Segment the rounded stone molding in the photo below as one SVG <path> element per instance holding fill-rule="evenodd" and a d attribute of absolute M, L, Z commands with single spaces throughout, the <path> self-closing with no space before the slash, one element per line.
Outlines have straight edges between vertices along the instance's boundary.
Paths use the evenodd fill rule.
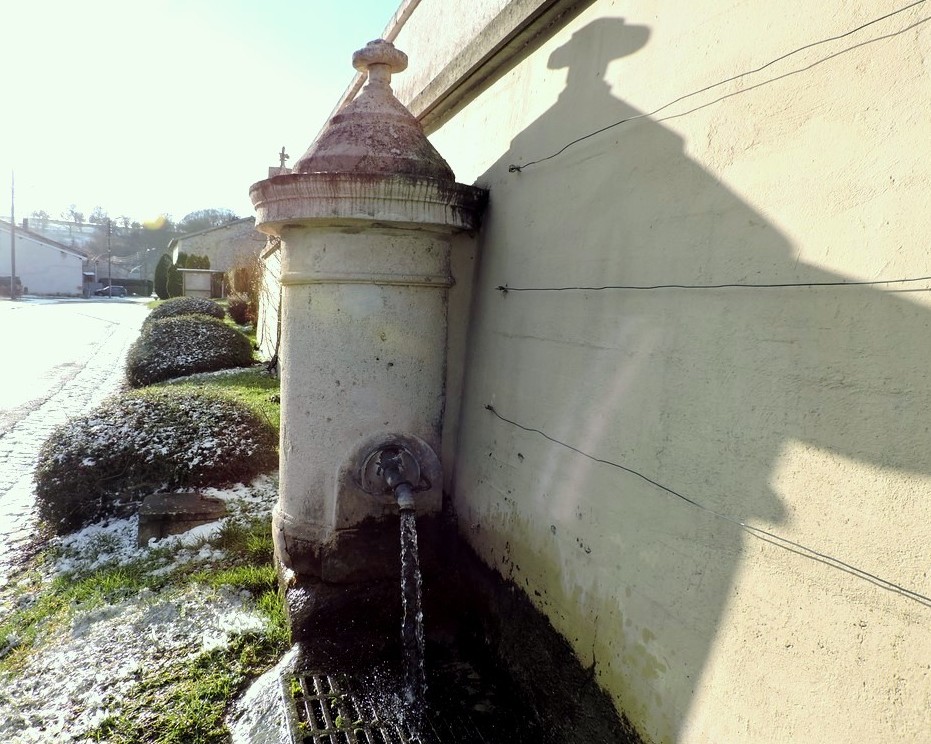
<path fill-rule="evenodd" d="M 256 211 L 256 229 L 266 233 L 278 236 L 284 225 L 318 225 L 365 222 L 453 231 L 473 231 L 478 228 L 487 197 L 485 190 L 450 181 L 394 176 L 377 176 L 349 173 L 329 173 L 325 174 L 287 174 L 256 183 L 249 191 Z"/>

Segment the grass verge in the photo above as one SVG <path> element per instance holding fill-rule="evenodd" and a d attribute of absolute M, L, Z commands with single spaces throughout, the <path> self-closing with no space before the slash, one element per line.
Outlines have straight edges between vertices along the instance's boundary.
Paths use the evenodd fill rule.
<path fill-rule="evenodd" d="M 227 643 L 205 650 L 182 649 L 152 667 L 139 670 L 130 691 L 114 707 L 115 711 L 82 734 L 82 740 L 128 744 L 218 744 L 229 740 L 224 718 L 231 701 L 244 690 L 248 682 L 274 665 L 289 646 L 289 630 L 273 564 L 273 548 L 268 518 L 241 516 L 228 519 L 215 534 L 184 545 L 189 554 L 207 548 L 222 554 L 222 560 L 207 567 L 195 562 L 172 563 L 179 547 L 151 547 L 139 558 L 60 575 L 40 588 L 38 578 L 20 582 L 21 598 L 32 597 L 18 606 L 0 626 L 0 648 L 7 643 L 11 649 L 0 662 L 0 674 L 13 684 L 31 655 L 66 631 L 75 617 L 106 605 L 144 601 L 141 597 L 163 597 L 195 586 L 201 591 L 221 589 L 240 594 L 246 592 L 254 599 L 254 610 L 264 619 L 264 628 L 233 635 Z M 86 544 L 85 551 L 106 549 L 105 540 Z M 55 550 L 45 553 L 44 561 L 53 561 Z"/>
<path fill-rule="evenodd" d="M 63 573 L 45 584 L 43 580 L 43 567 L 55 560 L 57 550 L 50 549 L 36 557 L 32 569 L 22 575 L 17 584 L 15 607 L 0 623 L 0 672 L 15 673 L 20 671 L 33 650 L 58 634 L 76 613 L 89 611 L 106 604 L 112 604 L 136 595 L 144 589 L 158 591 L 169 583 L 170 577 L 150 573 L 164 565 L 171 550 L 166 548 L 154 548 L 145 557 L 124 564 L 113 562 L 86 573 Z M 86 549 L 90 554 L 106 550 L 106 540 L 90 540 Z"/>
<path fill-rule="evenodd" d="M 168 666 L 140 681 L 123 713 L 106 719 L 86 735 L 89 741 L 113 744 L 221 744 L 229 741 L 229 734 L 223 721 L 229 701 L 243 689 L 248 681 L 272 666 L 284 650 L 266 636 L 240 636 L 230 646 L 201 654 L 192 659 Z"/>
<path fill-rule="evenodd" d="M 265 632 L 237 635 L 228 645 L 174 660 L 140 678 L 119 714 L 106 718 L 87 734 L 89 740 L 117 744 L 163 743 L 168 744 L 218 744 L 229 740 L 224 720 L 229 703 L 245 689 L 248 682 L 274 665 L 289 645 L 289 633 L 283 604 L 277 589 L 277 578 L 271 562 L 272 548 L 270 528 L 266 520 L 232 520 L 226 524 L 212 545 L 225 551 L 231 560 L 208 570 L 183 571 L 185 581 L 217 588 L 226 587 L 250 591 L 256 598 L 256 607 L 266 619 Z"/>
<path fill-rule="evenodd" d="M 122 533 L 103 526 L 89 528 L 84 536 L 65 536 L 34 555 L 28 567 L 0 592 L 0 729 L 15 736 L 20 725 L 30 732 L 45 712 L 27 691 L 18 696 L 15 691 L 24 686 L 39 690 L 46 682 L 43 670 L 52 669 L 51 683 L 69 670 L 57 667 L 62 644 L 80 645 L 89 628 L 107 624 L 140 626 L 139 637 L 163 631 L 160 626 L 147 627 L 144 617 L 163 607 L 182 606 L 175 624 L 188 627 L 197 608 L 184 604 L 190 596 L 211 610 L 225 598 L 236 598 L 232 611 L 245 613 L 251 621 L 241 629 L 225 629 L 209 642 L 195 632 L 178 633 L 147 654 L 118 646 L 116 653 L 149 660 L 126 672 L 116 687 L 104 660 L 87 651 L 85 666 L 105 682 L 101 691 L 90 696 L 99 702 L 89 704 L 77 695 L 70 702 L 68 734 L 81 741 L 145 744 L 166 743 L 216 744 L 230 740 L 223 720 L 230 705 L 251 680 L 273 666 L 290 645 L 289 629 L 274 567 L 269 509 L 278 489 L 273 478 L 263 477 L 261 486 L 235 486 L 226 498 L 232 515 L 208 536 L 167 541 L 136 549 L 134 522 L 126 519 Z M 162 385 L 197 389 L 237 400 L 279 429 L 278 380 L 254 368 L 227 374 L 198 376 Z M 100 705 L 106 706 L 99 716 L 93 712 Z"/>

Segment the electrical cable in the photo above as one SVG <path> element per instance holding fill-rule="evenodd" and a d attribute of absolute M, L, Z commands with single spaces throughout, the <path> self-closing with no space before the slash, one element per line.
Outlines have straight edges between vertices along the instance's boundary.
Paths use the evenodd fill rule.
<path fill-rule="evenodd" d="M 508 172 L 521 172 L 527 168 L 557 157 L 574 145 L 620 125 L 633 121 L 654 116 L 658 113 L 682 101 L 739 79 L 759 72 L 794 55 L 811 48 L 842 39 L 924 3 L 927 0 L 915 0 L 915 2 L 867 22 L 842 34 L 809 43 L 773 59 L 757 68 L 745 71 L 687 94 L 682 95 L 652 111 L 625 118 L 605 126 L 571 141 L 560 149 L 550 155 L 520 165 L 514 164 L 509 165 Z"/>
<path fill-rule="evenodd" d="M 931 281 L 931 276 L 920 277 L 859 281 L 764 283 L 682 284 L 636 285 L 571 286 L 547 287 L 512 287 L 507 284 L 497 286 L 496 289 L 505 294 L 512 292 L 544 292 L 577 291 L 632 290 L 656 290 L 671 289 L 694 290 L 710 290 L 740 288 L 757 289 L 826 287 L 855 287 L 911 283 Z"/>
<path fill-rule="evenodd" d="M 541 430 L 521 424 L 502 415 L 489 403 L 483 407 L 500 420 L 526 432 L 536 434 L 553 443 L 597 463 L 606 465 L 630 474 L 682 501 L 717 518 L 735 525 L 753 537 L 785 550 L 844 572 L 884 589 L 931 608 L 931 597 L 925 595 L 878 576 L 832 556 L 758 527 L 753 526 L 740 519 L 717 511 L 671 488 L 666 486 L 636 470 L 613 461 L 596 457 L 573 446 L 554 438 Z"/>

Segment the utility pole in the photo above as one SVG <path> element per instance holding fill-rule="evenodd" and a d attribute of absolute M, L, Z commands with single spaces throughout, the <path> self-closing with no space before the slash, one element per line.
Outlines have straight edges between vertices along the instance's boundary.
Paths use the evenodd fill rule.
<path fill-rule="evenodd" d="M 16 300 L 16 259 L 15 252 L 16 230 L 15 205 L 15 172 L 11 170 L 11 234 L 10 238 L 11 242 L 11 258 L 10 297 L 11 301 Z"/>
<path fill-rule="evenodd" d="M 107 219 L 107 237 L 108 259 L 108 296 L 112 299 L 112 256 L 111 243 L 112 223 L 109 217 Z"/>
<path fill-rule="evenodd" d="M 153 249 L 146 246 L 144 249 L 143 261 L 144 269 L 144 288 L 147 295 L 151 295 L 153 288 L 149 286 L 148 273 L 148 263 L 150 254 Z"/>

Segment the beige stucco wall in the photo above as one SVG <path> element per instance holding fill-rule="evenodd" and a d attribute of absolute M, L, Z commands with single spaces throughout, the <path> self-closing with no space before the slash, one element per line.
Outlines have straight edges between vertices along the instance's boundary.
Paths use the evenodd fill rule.
<path fill-rule="evenodd" d="M 516 65 L 431 137 L 460 179 L 490 189 L 490 204 L 479 247 L 461 406 L 447 406 L 447 427 L 459 425 L 453 490 L 463 532 L 484 558 L 528 592 L 647 739 L 656 742 L 774 742 L 927 741 L 931 736 L 931 605 L 890 590 L 885 581 L 931 596 L 927 549 L 931 535 L 931 379 L 931 307 L 926 282 L 861 287 L 502 293 L 494 287 L 821 282 L 926 276 L 931 192 L 929 141 L 931 33 L 924 5 L 664 108 L 660 114 L 607 130 L 520 174 L 507 167 L 549 155 L 576 137 L 644 112 L 894 10 L 893 3 L 810 4 L 700 0 L 686 4 L 601 0 Z M 628 467 L 702 505 L 705 511 L 617 467 L 601 463 L 494 417 L 489 404 L 501 415 L 599 458 Z M 719 514 L 771 532 L 804 548 L 752 535 Z M 409 36 L 434 33 L 415 13 L 404 32 Z M 805 547 L 883 579 L 881 582 L 809 553 Z"/>

